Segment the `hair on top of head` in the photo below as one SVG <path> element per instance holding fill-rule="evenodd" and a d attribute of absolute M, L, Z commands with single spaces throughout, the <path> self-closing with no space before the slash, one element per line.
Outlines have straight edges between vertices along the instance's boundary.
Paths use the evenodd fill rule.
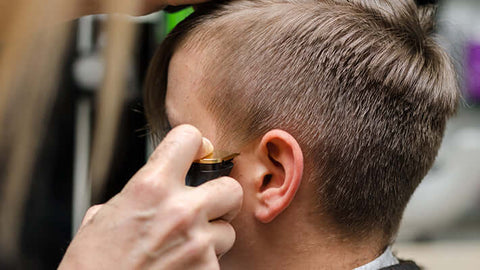
<path fill-rule="evenodd" d="M 458 95 L 455 73 L 448 57 L 432 36 L 434 29 L 434 5 L 417 7 L 413 1 L 342 0 L 240 0 L 202 5 L 188 18 L 177 26 L 163 43 L 152 61 L 147 78 L 145 92 L 146 113 L 153 132 L 160 131 L 164 117 L 164 102 L 167 79 L 166 75 L 170 58 L 179 47 L 190 47 L 212 58 L 206 60 L 204 82 L 206 94 L 199 96 L 216 119 L 216 123 L 223 135 L 245 143 L 261 136 L 271 129 L 280 128 L 290 132 L 298 141 L 313 172 L 308 176 L 316 185 L 318 192 L 318 211 L 327 214 L 335 225 L 345 236 L 361 238 L 375 232 L 381 232 L 387 241 L 395 234 L 405 207 L 411 195 L 433 163 L 442 139 L 446 121 L 455 111 Z"/>

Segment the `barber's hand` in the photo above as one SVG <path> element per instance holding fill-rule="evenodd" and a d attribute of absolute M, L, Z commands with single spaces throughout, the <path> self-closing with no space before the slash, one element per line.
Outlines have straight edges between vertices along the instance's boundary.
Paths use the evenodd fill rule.
<path fill-rule="evenodd" d="M 59 268 L 66 269 L 219 269 L 217 257 L 226 252 L 232 247 L 235 239 L 235 232 L 229 223 L 241 208 L 243 193 L 240 184 L 231 178 L 223 177 L 206 183 L 196 188 L 188 187 L 184 184 L 185 176 L 193 160 L 204 156 L 213 149 L 210 143 L 203 141 L 200 132 L 192 126 L 182 125 L 172 130 L 152 154 L 147 164 L 136 173 L 121 192 L 103 205 L 93 207 L 88 211 L 78 232 L 69 247 Z"/>

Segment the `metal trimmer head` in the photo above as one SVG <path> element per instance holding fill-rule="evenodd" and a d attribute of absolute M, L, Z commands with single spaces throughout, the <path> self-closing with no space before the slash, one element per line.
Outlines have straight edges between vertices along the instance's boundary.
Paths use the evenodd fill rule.
<path fill-rule="evenodd" d="M 215 151 L 214 153 L 206 157 L 199 160 L 195 160 L 192 164 L 187 174 L 186 179 L 186 185 L 195 187 L 200 185 L 206 182 L 220 177 L 229 175 L 234 165 L 232 161 L 235 157 L 239 155 L 238 153 L 229 153 L 222 151 Z"/>

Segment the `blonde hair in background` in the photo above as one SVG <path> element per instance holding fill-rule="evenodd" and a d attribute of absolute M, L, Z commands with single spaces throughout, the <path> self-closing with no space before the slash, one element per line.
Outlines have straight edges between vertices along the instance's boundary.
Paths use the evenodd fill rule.
<path fill-rule="evenodd" d="M 0 259 L 13 262 L 19 259 L 19 242 L 26 200 L 30 190 L 32 168 L 35 162 L 37 149 L 43 136 L 50 111 L 55 96 L 66 44 L 72 30 L 66 19 L 75 15 L 80 7 L 80 0 L 50 0 L 46 1 L 34 0 L 18 0 L 0 2 L 0 131 L 0 176 L 2 180 L 0 188 Z M 91 158 L 90 175 L 95 199 L 102 193 L 114 143 L 114 135 L 118 124 L 120 109 L 124 98 L 125 74 L 130 59 L 129 55 L 134 34 L 133 24 L 124 16 L 114 15 L 108 17 L 105 28 L 108 36 L 107 45 L 104 55 L 106 66 L 104 81 L 98 99 L 97 116 Z M 107 0 L 102 10 L 136 11 L 135 1 L 121 0 Z"/>

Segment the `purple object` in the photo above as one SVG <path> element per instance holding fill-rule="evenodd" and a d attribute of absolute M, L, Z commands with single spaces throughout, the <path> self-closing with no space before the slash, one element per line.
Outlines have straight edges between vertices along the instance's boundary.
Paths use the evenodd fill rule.
<path fill-rule="evenodd" d="M 465 73 L 467 97 L 472 101 L 476 102 L 480 102 L 480 41 L 471 41 L 467 43 L 466 52 L 466 62 L 465 69 L 466 67 Z"/>

